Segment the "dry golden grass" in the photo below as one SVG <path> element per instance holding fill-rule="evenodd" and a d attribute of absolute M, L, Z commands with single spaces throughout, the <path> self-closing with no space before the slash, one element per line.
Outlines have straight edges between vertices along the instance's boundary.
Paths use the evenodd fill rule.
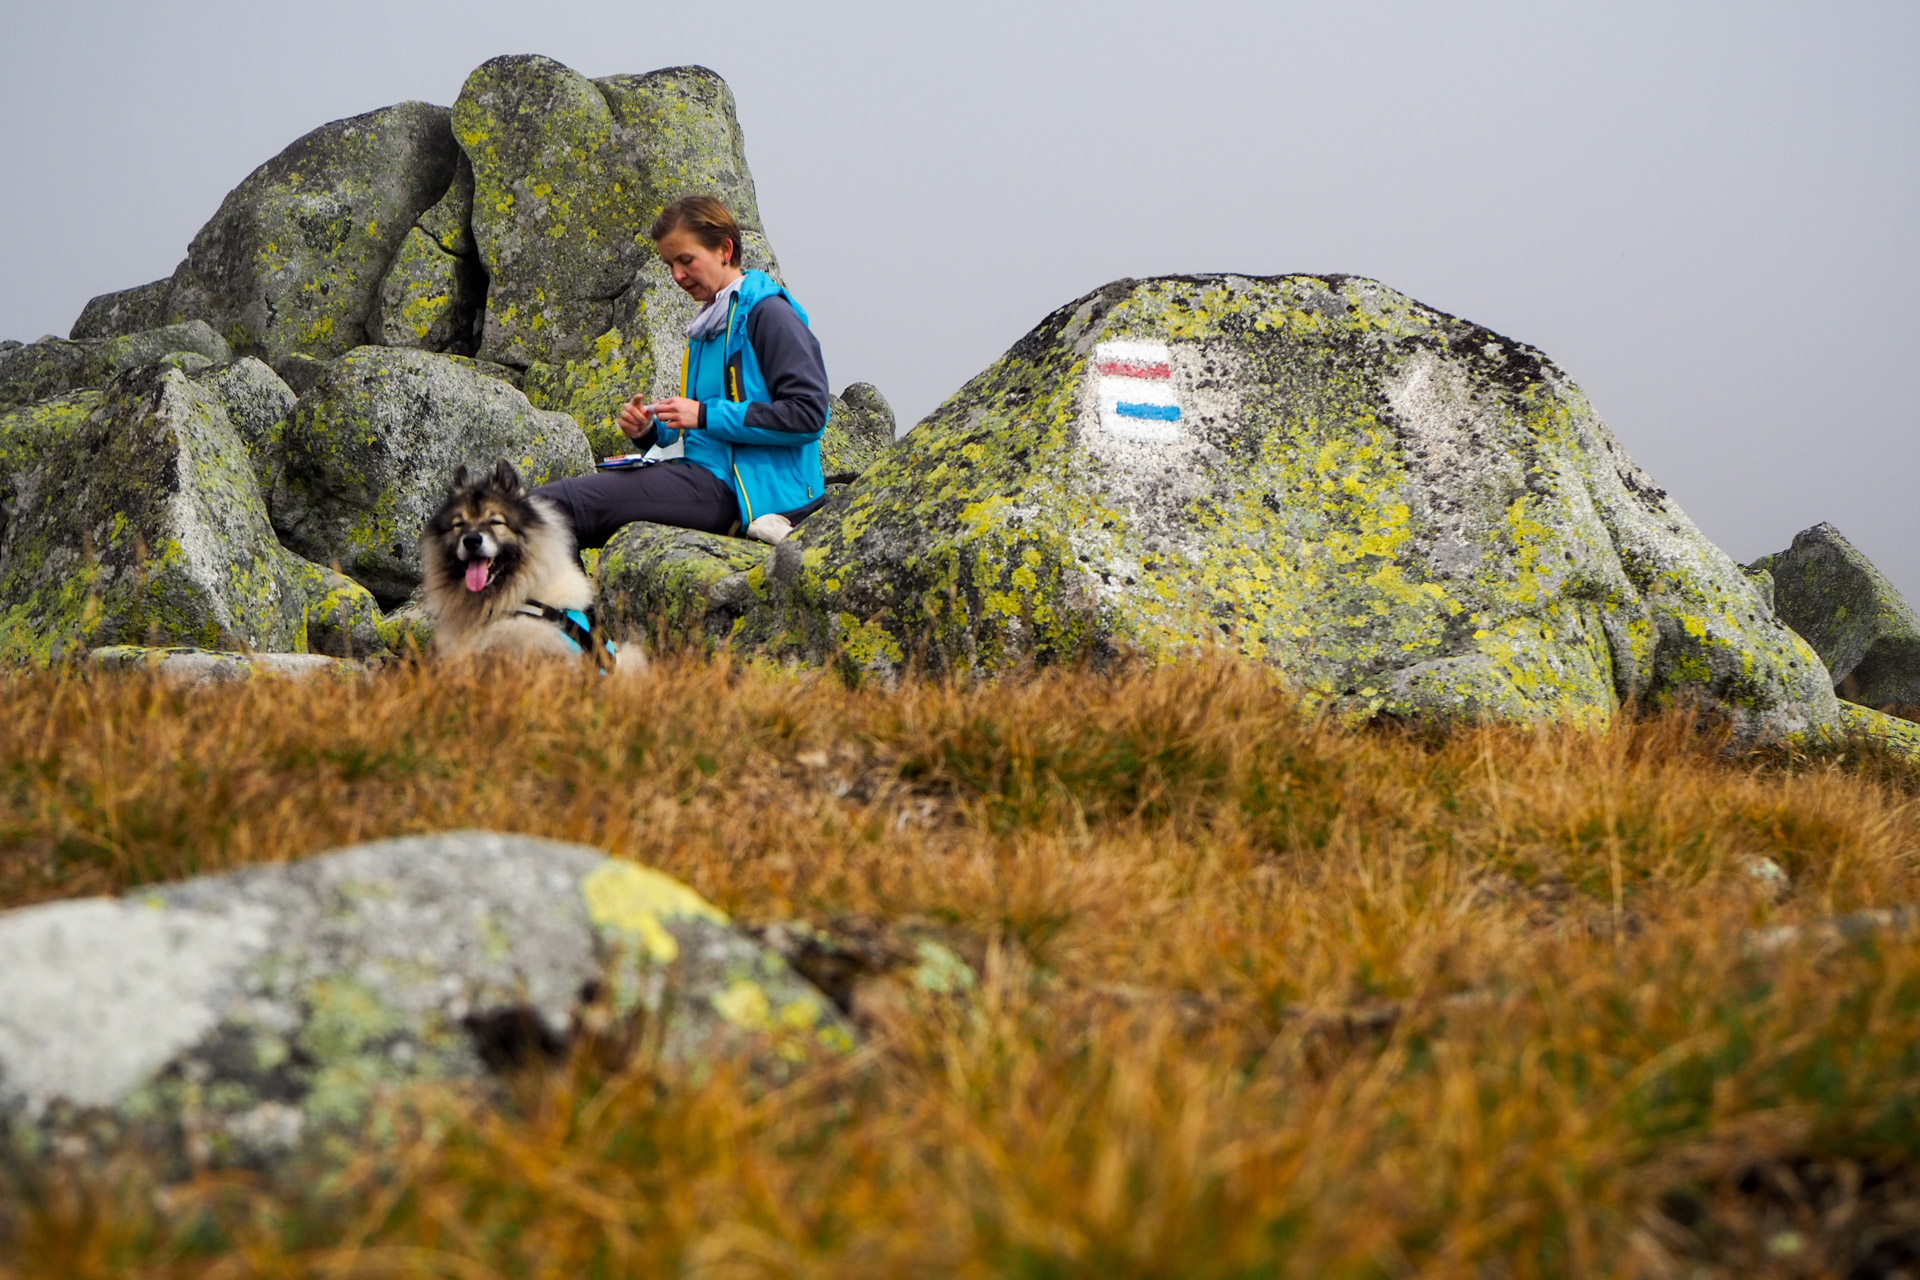
<path fill-rule="evenodd" d="M 426 1095 L 394 1119 L 414 1135 L 317 1186 L 286 1189 L 232 1174 L 156 1189 L 133 1163 L 107 1171 L 32 1170 L 0 1185 L 0 1276 L 1484 1276 L 1893 1274 L 1920 1266 L 1920 942 L 1897 937 L 1752 955 L 1745 930 L 1920 900 L 1920 769 L 1869 750 L 1723 756 L 1716 737 L 1675 716 L 1610 731 L 1346 729 L 1305 719 L 1268 672 L 1213 662 L 1112 677 L 1061 672 L 992 686 L 864 690 L 715 662 L 667 659 L 644 681 L 603 683 L 570 672 L 388 670 L 371 681 L 172 690 L 148 678 L 39 674 L 0 681 L 0 907 L 99 892 L 414 832 L 478 826 L 583 841 L 679 875 L 745 923 L 800 917 L 850 935 L 937 928 L 979 968 L 978 989 L 942 999 L 875 977 L 857 1002 L 867 1048 L 773 1094 L 746 1075 L 591 1063 L 520 1080 L 505 1112 Z M 1790 873 L 1784 893 L 1751 872 L 1759 857 Z"/>

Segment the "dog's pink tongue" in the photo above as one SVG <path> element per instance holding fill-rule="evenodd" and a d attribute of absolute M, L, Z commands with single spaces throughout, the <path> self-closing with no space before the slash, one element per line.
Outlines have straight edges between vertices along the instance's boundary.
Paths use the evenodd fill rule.
<path fill-rule="evenodd" d="M 486 588 L 489 578 L 490 559 L 480 559 L 468 562 L 465 573 L 465 585 L 470 592 L 480 592 Z"/>

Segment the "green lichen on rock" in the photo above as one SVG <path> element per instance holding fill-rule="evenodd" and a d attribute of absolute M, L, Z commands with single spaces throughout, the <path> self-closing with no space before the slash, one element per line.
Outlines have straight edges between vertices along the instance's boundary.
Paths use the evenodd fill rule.
<path fill-rule="evenodd" d="M 213 363 L 232 360 L 230 347 L 204 322 L 196 320 L 142 331 L 110 339 L 79 341 L 48 339 L 0 351 L 0 409 L 27 404 L 80 389 L 101 388 L 120 373 L 178 353 L 191 353 Z"/>
<path fill-rule="evenodd" d="M 647 641 L 705 647 L 728 636 L 755 599 L 750 577 L 765 566 L 771 549 L 757 541 L 641 522 L 624 527 L 609 542 L 600 556 L 597 579 L 601 614 L 615 634 L 635 634 Z"/>
<path fill-rule="evenodd" d="M 475 175 L 471 230 L 490 283 L 481 356 L 524 368 L 535 361 L 562 363 L 584 353 L 586 344 L 613 325 L 613 299 L 628 288 L 650 248 L 644 241 L 647 195 L 630 150 L 616 135 L 616 122 L 603 94 L 590 80 L 546 57 L 514 56 L 489 60 L 469 76 L 453 109 L 453 128 Z"/>
<path fill-rule="evenodd" d="M 0 551 L 0 657 L 37 661 L 113 643 L 181 644 L 210 649 L 304 650 L 309 573 L 273 537 L 249 457 L 217 394 L 175 369 L 157 363 L 118 378 L 78 426 L 54 441 L 20 483 Z"/>
<path fill-rule="evenodd" d="M 1841 729 L 1847 734 L 1874 742 L 1893 754 L 1920 761 L 1920 726 L 1909 719 L 1897 717 L 1871 708 L 1843 701 L 1839 704 Z"/>
<path fill-rule="evenodd" d="M 37 468 L 50 447 L 74 434 L 101 402 L 102 396 L 99 391 L 84 390 L 0 412 L 0 542 L 4 541 L 21 484 Z"/>
<path fill-rule="evenodd" d="M 276 367 L 294 353 L 326 359 L 368 342 L 366 321 L 385 272 L 416 220 L 446 193 L 455 175 L 457 153 L 446 108 L 409 102 L 319 127 L 262 165 L 233 190 L 193 240 L 173 279 L 165 314 L 174 319 L 205 318 L 242 353 L 257 355 Z"/>
<path fill-rule="evenodd" d="M 464 358 L 412 350 L 364 347 L 332 363 L 281 428 L 282 469 L 271 499 L 273 522 L 288 547 L 311 560 L 336 565 L 390 606 L 406 598 L 421 582 L 417 540 L 428 516 L 438 507 L 457 466 L 489 470 L 500 457 L 510 460 L 529 487 L 591 470 L 592 457 L 582 431 L 567 415 L 534 409 L 524 396 Z"/>
<path fill-rule="evenodd" d="M 1607 721 L 1622 703 L 1702 699 L 1726 707 L 1746 735 L 1772 739 L 1831 724 L 1837 712 L 1819 659 L 1766 611 L 1746 578 L 1626 456 L 1569 378 L 1538 352 L 1358 278 L 1204 276 L 1118 282 L 1058 311 L 946 403 L 779 550 L 740 639 L 772 650 L 884 673 L 916 659 L 936 669 L 997 673 L 1032 663 L 1225 647 L 1280 666 L 1311 696 L 1346 714 Z M 1104 426 L 1094 347 L 1111 340 L 1165 342 L 1181 418 L 1170 439 L 1149 443 Z"/>
<path fill-rule="evenodd" d="M 366 327 L 370 340 L 379 345 L 470 355 L 477 347 L 477 329 L 485 302 L 486 280 L 477 260 L 452 254 L 420 227 L 409 230 L 378 289 Z"/>
<path fill-rule="evenodd" d="M 512 57 L 487 62 L 470 77 L 454 110 L 455 127 L 474 172 L 472 231 L 490 282 L 481 355 L 528 369 L 527 392 L 536 405 L 572 413 L 603 455 L 628 447 L 614 422 L 620 405 L 634 394 L 677 394 L 684 326 L 695 310 L 643 236 L 665 203 L 695 192 L 719 195 L 741 222 L 745 264 L 778 273 L 763 231 L 731 94 L 720 78 L 704 68 L 688 67 L 590 81 L 548 58 Z"/>
<path fill-rule="evenodd" d="M 292 390 L 268 365 L 250 356 L 193 374 L 194 381 L 218 398 L 232 426 L 244 445 L 261 494 L 269 495 L 279 468 L 280 451 L 278 426 L 295 407 L 297 397 Z"/>
<path fill-rule="evenodd" d="M 0 1038 L 0 1155 L 90 1136 L 145 1138 L 178 1158 L 191 1149 L 206 1164 L 285 1168 L 290 1158 L 343 1156 L 365 1143 L 381 1100 L 425 1083 L 490 1089 L 494 1071 L 558 1058 L 583 1018 L 583 990 L 607 991 L 593 1017 L 645 1018 L 650 1040 L 665 1061 L 687 1063 L 726 1054 L 775 1079 L 791 1077 L 792 1064 L 852 1048 L 851 1032 L 834 1007 L 775 953 L 733 929 L 725 914 L 671 877 L 581 846 L 477 831 L 368 844 L 301 862 L 145 889 L 123 898 L 54 903 L 0 916 L 0 1024 L 26 1032 Z"/>
<path fill-rule="evenodd" d="M 867 383 L 850 384 L 839 396 L 832 397 L 828 422 L 820 443 L 822 471 L 830 482 L 858 478 L 895 445 L 896 422 L 892 409 L 876 387 Z"/>
<path fill-rule="evenodd" d="M 598 336 L 584 355 L 557 365 L 536 361 L 526 371 L 524 385 L 529 401 L 537 407 L 567 413 L 583 427 L 595 456 L 608 456 L 630 452 L 632 444 L 618 426 L 618 413 L 632 395 L 647 390 L 655 372 L 645 343 L 630 342 L 617 327 Z"/>
<path fill-rule="evenodd" d="M 67 336 L 75 341 L 107 339 L 158 327 L 164 323 L 165 304 L 172 284 L 170 277 L 146 284 L 97 296 L 88 301 Z"/>
<path fill-rule="evenodd" d="M 1810 643 L 1829 669 L 1841 696 L 1849 701 L 1911 717 L 1920 717 L 1920 617 L 1887 578 L 1832 525 L 1823 523 L 1797 534 L 1789 549 L 1760 559 L 1750 568 L 1771 574 L 1776 614 Z"/>

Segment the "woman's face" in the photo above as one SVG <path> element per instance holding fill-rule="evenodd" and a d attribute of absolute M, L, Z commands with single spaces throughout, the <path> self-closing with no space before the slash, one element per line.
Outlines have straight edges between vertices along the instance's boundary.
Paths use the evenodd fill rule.
<path fill-rule="evenodd" d="M 676 284 L 701 304 L 711 302 L 716 295 L 743 272 L 723 257 L 723 251 L 708 248 L 685 229 L 676 229 L 663 236 L 656 244 L 657 250 L 670 269 Z"/>

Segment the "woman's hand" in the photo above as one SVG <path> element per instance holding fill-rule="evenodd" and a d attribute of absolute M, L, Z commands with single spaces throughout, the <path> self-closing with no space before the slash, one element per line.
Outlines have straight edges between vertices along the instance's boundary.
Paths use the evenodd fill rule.
<path fill-rule="evenodd" d="M 636 394 L 622 408 L 618 416 L 618 424 L 623 433 L 630 439 L 637 439 L 651 427 L 653 419 L 644 396 Z"/>
<path fill-rule="evenodd" d="M 645 405 L 642 409 L 663 427 L 681 430 L 699 429 L 701 425 L 701 407 L 699 402 L 685 397 L 673 397 Z"/>

